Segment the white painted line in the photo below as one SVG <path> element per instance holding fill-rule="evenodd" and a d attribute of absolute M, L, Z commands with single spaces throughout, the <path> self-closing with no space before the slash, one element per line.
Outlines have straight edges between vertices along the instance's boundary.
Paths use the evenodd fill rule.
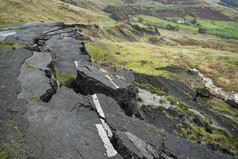
<path fill-rule="evenodd" d="M 96 107 L 98 114 L 99 112 L 100 117 L 105 118 L 105 116 L 100 104 L 96 94 L 94 94 L 93 96 L 92 94 L 93 101 Z"/>
<path fill-rule="evenodd" d="M 107 136 L 110 138 L 112 138 L 113 134 L 109 126 L 105 121 L 106 120 L 100 119 L 104 129 L 107 131 Z"/>
<path fill-rule="evenodd" d="M 96 127 L 98 131 L 98 133 L 102 140 L 104 144 L 105 149 L 106 147 L 106 152 L 108 157 L 112 157 L 116 155 L 117 155 L 117 151 L 115 150 L 108 137 L 106 133 L 106 132 L 101 124 L 96 124 Z"/>
<path fill-rule="evenodd" d="M 153 148 L 153 147 L 148 144 L 147 145 L 144 141 L 133 134 L 132 134 L 129 132 L 125 132 L 125 133 L 130 141 L 136 146 L 136 148 L 140 150 L 140 152 L 144 155 L 142 156 L 146 156 L 144 157 L 148 159 L 153 159 L 154 157 L 150 154 L 155 154 L 156 152 Z"/>
<path fill-rule="evenodd" d="M 78 61 L 74 61 L 76 67 L 78 70 Z"/>
<path fill-rule="evenodd" d="M 105 74 L 105 75 L 112 83 L 116 88 L 117 90 L 119 88 L 112 80 L 110 77 L 111 76 L 109 76 Z M 107 71 L 101 68 L 101 71 L 105 73 L 107 73 Z"/>
<path fill-rule="evenodd" d="M 117 89 L 119 88 L 112 80 L 108 75 L 105 75 L 112 83 Z"/>

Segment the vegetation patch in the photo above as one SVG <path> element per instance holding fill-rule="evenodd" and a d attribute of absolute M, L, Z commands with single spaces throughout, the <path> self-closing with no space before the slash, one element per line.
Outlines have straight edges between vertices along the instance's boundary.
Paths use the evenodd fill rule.
<path fill-rule="evenodd" d="M 76 79 L 76 75 L 69 74 L 60 72 L 59 70 L 56 70 L 56 76 L 57 80 L 61 81 L 60 82 L 60 85 L 63 86 L 67 83 L 66 82 L 70 80 L 71 79 Z"/>
<path fill-rule="evenodd" d="M 10 154 L 8 150 L 3 148 L 0 148 L 0 159 L 9 159 L 10 158 Z"/>
<path fill-rule="evenodd" d="M 25 62 L 28 68 L 29 67 L 35 69 L 39 69 L 37 67 L 31 64 L 27 61 Z"/>
<path fill-rule="evenodd" d="M 148 91 L 152 93 L 152 94 L 156 94 L 160 96 L 167 95 L 169 95 L 167 93 L 159 89 L 154 87 L 149 84 L 141 84 L 137 82 L 136 83 L 135 82 L 136 86 L 140 87 L 140 88 Z"/>
<path fill-rule="evenodd" d="M 124 40 L 129 41 L 123 36 L 125 33 L 130 40 L 133 36 L 124 31 L 123 35 L 119 30 L 129 30 L 130 33 L 137 32 L 131 27 L 133 26 L 120 23 L 106 29 L 99 29 L 97 33 L 90 32 L 90 28 L 86 33 L 87 28 L 84 32 L 90 36 L 96 34 L 98 38 L 93 42 L 87 42 L 86 47 L 88 52 L 92 57 L 94 59 L 103 63 L 112 63 L 116 66 L 131 69 L 136 72 L 154 75 L 160 75 L 166 77 L 176 77 L 176 74 L 174 74 L 165 70 L 159 70 L 158 68 L 174 65 L 187 68 L 196 68 L 202 72 L 205 75 L 212 78 L 216 86 L 221 87 L 228 91 L 238 91 L 238 79 L 236 78 L 237 74 L 231 72 L 238 72 L 237 64 L 238 56 L 236 53 L 238 46 L 237 40 L 229 40 L 216 38 L 212 36 L 210 37 L 203 35 L 196 35 L 185 33 L 176 32 L 176 34 L 173 32 L 163 30 L 161 31 L 162 35 L 168 37 L 164 39 L 166 43 L 161 42 L 157 47 L 157 41 L 160 41 L 161 36 L 153 36 L 147 35 L 138 39 L 140 40 L 132 43 Z M 142 25 L 139 27 L 147 32 L 152 32 L 153 28 L 149 29 Z M 166 42 L 169 41 L 173 41 L 180 45 L 171 45 Z"/>
<path fill-rule="evenodd" d="M 200 118 L 200 120 L 204 126 L 201 127 L 189 121 L 189 119 L 186 120 L 186 123 L 190 126 L 187 128 L 182 128 L 183 132 L 183 136 L 187 138 L 188 140 L 196 142 L 197 141 L 197 137 L 199 134 L 201 142 L 205 144 L 214 144 L 212 143 L 218 144 L 223 147 L 228 149 L 229 150 L 234 153 L 237 153 L 238 147 L 238 137 L 236 136 L 232 136 L 226 131 L 222 129 L 219 129 L 211 127 L 209 123 L 208 123 L 204 120 Z"/>
<path fill-rule="evenodd" d="M 12 49 L 19 49 L 22 47 L 18 44 L 9 44 L 5 42 L 0 41 L 0 47 L 4 47 Z"/>
<path fill-rule="evenodd" d="M 19 127 L 17 125 L 15 121 L 14 120 L 13 116 L 10 116 L 10 121 L 9 121 L 11 125 L 12 125 L 16 132 L 16 136 L 18 137 L 18 143 L 20 144 L 21 148 L 20 150 L 16 152 L 17 158 L 22 158 L 23 154 L 23 149 L 25 149 L 25 146 L 22 134 Z"/>
<path fill-rule="evenodd" d="M 26 1 L 28 0 L 20 0 L 22 1 L 16 0 L 0 0 L 0 24 L 10 24 L 26 22 L 35 21 L 56 21 L 72 23 L 73 22 L 80 23 L 84 22 L 85 23 L 108 23 L 113 22 L 106 14 L 101 11 L 95 11 L 89 10 L 62 2 L 55 0 L 47 1 L 49 0 L 37 0 L 39 1 L 32 0 Z"/>
<path fill-rule="evenodd" d="M 30 97 L 30 99 L 36 99 L 37 98 L 35 94 L 32 94 Z"/>
<path fill-rule="evenodd" d="M 161 62 L 159 58 L 156 58 L 156 53 L 151 53 L 152 49 L 154 49 L 156 46 L 147 43 L 133 42 L 135 43 L 125 42 L 112 42 L 104 40 L 99 40 L 95 42 L 90 42 L 86 43 L 86 49 L 93 59 L 102 63 L 111 63 L 116 66 L 119 67 L 123 67 L 129 70 L 131 69 L 132 70 L 136 72 L 141 73 L 155 75 L 160 75 L 168 78 L 176 75 L 176 74 L 169 72 L 165 70 L 159 70 L 155 68 L 165 67 L 168 65 L 165 63 Z M 142 63 L 141 61 L 146 61 L 146 63 Z M 120 52 L 120 54 L 119 55 L 116 53 Z"/>

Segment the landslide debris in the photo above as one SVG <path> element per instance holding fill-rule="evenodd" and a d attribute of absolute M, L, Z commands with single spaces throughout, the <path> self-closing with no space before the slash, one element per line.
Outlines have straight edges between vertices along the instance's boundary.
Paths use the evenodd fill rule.
<path fill-rule="evenodd" d="M 24 45 L 24 49 L 10 50 L 0 47 L 0 62 L 1 66 L 0 73 L 0 95 L 1 99 L 0 120 L 0 138 L 1 142 L 0 147 L 10 150 L 12 158 L 73 158 L 148 158 L 192 158 L 196 159 L 205 158 L 227 158 L 227 156 L 219 152 L 214 153 L 213 150 L 217 150 L 216 145 L 211 145 L 212 149 L 208 151 L 207 146 L 191 142 L 170 133 L 153 123 L 147 122 L 148 117 L 144 119 L 142 109 L 137 107 L 137 100 L 138 90 L 134 84 L 135 77 L 133 73 L 124 69 L 120 69 L 93 62 L 84 47 L 84 42 L 81 40 L 86 37 L 75 31 L 76 24 L 34 22 L 28 23 L 18 24 L 12 27 L 19 29 L 6 33 L 0 34 L 1 41 L 11 44 L 19 44 Z M 68 77 L 76 76 L 75 79 L 69 78 L 65 82 L 67 87 L 61 85 L 57 76 L 57 72 L 70 75 Z M 172 89 L 163 83 L 171 94 L 176 87 Z M 199 119 L 195 122 L 199 124 Z"/>

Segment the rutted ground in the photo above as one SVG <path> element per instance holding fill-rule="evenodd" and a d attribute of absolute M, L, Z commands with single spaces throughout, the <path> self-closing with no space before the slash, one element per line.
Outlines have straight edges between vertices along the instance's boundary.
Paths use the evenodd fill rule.
<path fill-rule="evenodd" d="M 137 98 L 138 90 L 134 84 L 135 81 L 146 80 L 147 78 L 139 78 L 131 72 L 124 69 L 119 69 L 93 62 L 85 49 L 83 40 L 89 39 L 79 32 L 75 32 L 75 26 L 84 28 L 88 25 L 76 24 L 53 23 L 35 22 L 15 25 L 16 30 L 0 33 L 1 42 L 5 47 L 0 47 L 1 65 L 0 83 L 1 103 L 0 116 L 1 120 L 0 124 L 1 155 L 3 148 L 8 150 L 9 154 L 4 150 L 5 156 L 9 155 L 13 158 L 96 158 L 196 158 L 227 158 L 227 155 L 235 155 L 225 148 L 216 145 L 210 146 L 190 142 L 171 133 L 166 131 L 155 123 L 149 121 L 145 114 L 147 112 L 137 106 Z M 170 88 L 171 84 L 166 79 L 162 78 L 166 82 L 161 86 L 165 86 L 170 94 L 176 96 L 176 87 Z M 187 98 L 187 96 L 180 96 Z"/>

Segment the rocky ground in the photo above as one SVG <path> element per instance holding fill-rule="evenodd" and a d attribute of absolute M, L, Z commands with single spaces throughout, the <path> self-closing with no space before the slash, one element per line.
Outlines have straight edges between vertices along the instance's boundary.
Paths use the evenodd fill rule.
<path fill-rule="evenodd" d="M 12 26 L 5 25 L 0 28 L 9 30 L 0 32 L 0 106 L 0 145 L 1 155 L 10 158 L 26 158 L 31 159 L 35 158 L 46 159 L 63 158 L 67 159 L 84 158 L 88 159 L 93 158 L 162 158 L 166 159 L 189 158 L 197 159 L 206 158 L 226 158 L 237 156 L 229 150 L 215 144 L 206 145 L 189 141 L 171 132 L 175 129 L 167 127 L 169 120 L 171 124 L 180 123 L 186 115 L 159 107 L 155 109 L 148 107 L 138 107 L 138 90 L 134 83 L 149 84 L 154 87 L 162 89 L 169 94 L 174 96 L 187 104 L 197 108 L 202 109 L 223 127 L 227 129 L 232 135 L 237 135 L 236 123 L 226 122 L 197 102 L 199 96 L 213 96 L 204 90 L 193 91 L 177 79 L 171 80 L 161 77 L 151 77 L 133 73 L 124 69 L 119 69 L 92 61 L 85 48 L 83 40 L 88 39 L 74 30 L 75 26 L 80 27 L 84 25 L 57 23 L 34 22 L 19 24 Z M 210 131 L 199 118 L 193 121 Z M 161 114 L 164 110 L 169 112 L 166 117 Z M 179 117 L 176 121 L 167 116 Z M 181 70 L 190 74 L 187 70 Z"/>

